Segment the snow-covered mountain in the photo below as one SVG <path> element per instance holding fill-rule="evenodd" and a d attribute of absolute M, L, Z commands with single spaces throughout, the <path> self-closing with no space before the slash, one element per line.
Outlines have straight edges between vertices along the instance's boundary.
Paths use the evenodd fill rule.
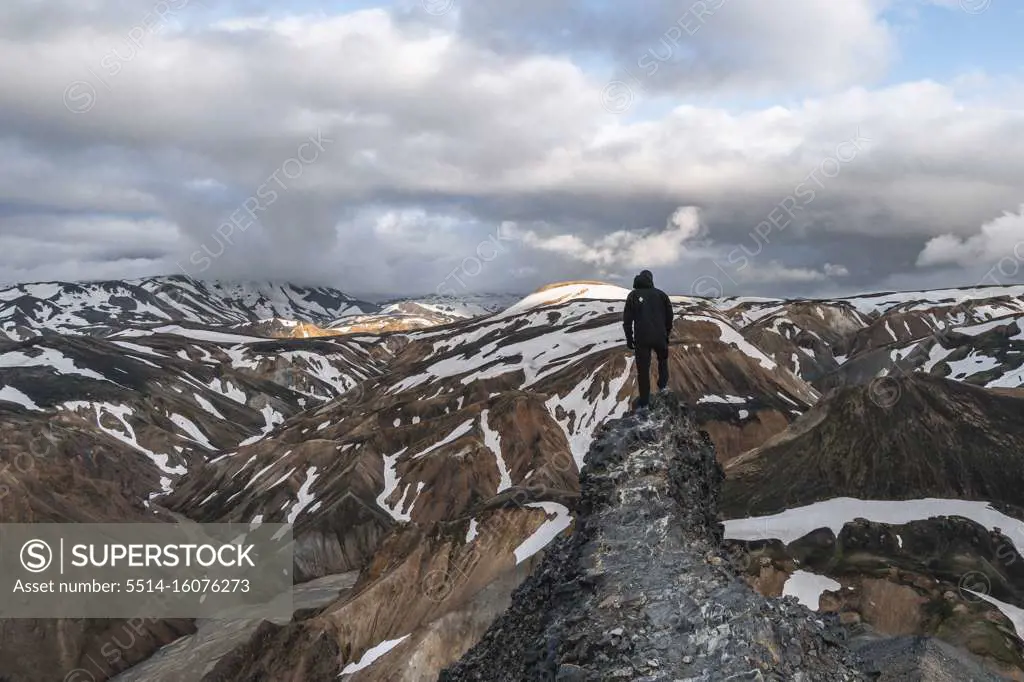
<path fill-rule="evenodd" d="M 258 632 L 202 630 L 202 647 L 180 642 L 137 676 L 126 661 L 143 659 L 185 631 L 157 622 L 126 659 L 110 662 L 94 677 L 133 680 L 212 679 L 274 679 L 282 670 L 301 671 L 305 679 L 398 680 L 430 679 L 477 641 L 552 540 L 572 522 L 584 459 L 600 425 L 626 412 L 635 387 L 632 356 L 624 346 L 620 309 L 628 290 L 596 282 L 558 283 L 512 302 L 443 303 L 431 298 L 374 306 L 325 289 L 213 285 L 173 278 L 132 282 L 11 288 L 0 295 L 13 341 L 0 342 L 0 483 L 6 494 L 0 521 L 173 520 L 294 523 L 297 577 L 353 587 L 317 602 L 324 611 L 290 624 L 267 624 Z M 886 414 L 896 415 L 876 381 L 922 371 L 984 386 L 993 368 L 966 373 L 957 363 L 982 352 L 1005 368 L 1019 367 L 1017 320 L 1024 291 L 982 288 L 955 294 L 926 292 L 817 301 L 672 297 L 677 315 L 670 352 L 671 388 L 689 408 L 689 420 L 708 435 L 720 462 L 744 481 L 770 470 L 771 480 L 757 483 L 762 495 L 826 470 L 871 472 L 874 460 L 854 447 L 879 429 L 899 429 L 891 419 L 855 419 L 822 394 L 839 387 L 858 391 Z M 7 656 L 0 645 L 0 668 L 28 681 L 61 679 L 105 634 L 47 620 L 34 626 L 14 623 L 5 630 L 35 657 Z M 824 455 L 845 446 L 843 466 L 799 461 L 808 477 L 795 477 L 757 455 L 803 437 Z M 801 495 L 774 497 L 797 505 L 890 489 L 866 475 L 802 485 Z M 943 495 L 988 494 L 957 479 L 956 462 L 975 458 L 968 430 L 952 430 L 946 467 L 930 473 L 948 483 Z M 722 506 L 734 514 L 747 513 L 735 500 L 751 489 L 729 481 Z M 773 565 L 780 588 L 797 569 L 780 558 Z M 864 622 L 886 623 L 887 616 L 850 602 Z M 991 422 L 992 448 L 1016 433 Z M 910 441 L 893 438 L 891 457 L 909 456 Z M 957 632 L 990 615 L 974 608 Z M 924 362 L 896 362 L 919 345 Z M 1001 387 L 1021 388 L 1008 370 L 999 374 Z M 1011 491 L 992 502 L 1017 504 Z"/>
<path fill-rule="evenodd" d="M 344 315 L 376 311 L 375 305 L 356 300 L 336 290 L 322 287 L 308 288 L 286 284 L 205 282 L 178 275 L 132 280 L 81 283 L 51 282 L 18 285 L 0 290 L 0 333 L 14 340 L 32 337 L 46 331 L 68 334 L 105 334 L 111 330 L 128 326 L 185 322 L 211 326 L 226 325 L 272 318 L 325 323 Z"/>
<path fill-rule="evenodd" d="M 412 307 L 458 318 L 468 318 L 481 316 L 501 311 L 519 301 L 524 295 L 511 293 L 501 294 L 476 294 L 468 293 L 459 296 L 439 295 L 390 299 L 381 303 L 382 308 L 381 312 L 409 312 Z"/>
<path fill-rule="evenodd" d="M 402 331 L 440 326 L 476 317 L 486 316 L 503 310 L 517 302 L 523 296 L 511 294 L 472 294 L 458 297 L 437 295 L 404 299 L 392 299 L 381 303 L 381 309 L 375 314 L 346 316 L 332 322 L 329 327 L 332 331 L 347 333 Z"/>
<path fill-rule="evenodd" d="M 105 335 L 129 326 L 165 325 L 172 322 L 204 327 L 234 326 L 258 331 L 260 335 L 309 337 L 357 331 L 391 331 L 439 325 L 496 312 L 522 298 L 512 294 L 474 294 L 390 300 L 382 303 L 364 302 L 330 287 L 302 287 L 286 283 L 202 281 L 179 275 L 130 280 L 79 283 L 47 282 L 16 285 L 0 290 L 0 338 L 17 341 L 45 333 Z"/>
<path fill-rule="evenodd" d="M 798 300 L 733 298 L 716 300 L 714 305 L 755 345 L 772 355 L 773 359 L 824 391 L 851 383 L 866 383 L 876 377 L 919 371 L 1000 388 L 1017 388 L 1024 385 L 1014 338 L 1016 321 L 1024 315 L 1024 286 L 1016 285 L 877 294 L 830 300 Z"/>

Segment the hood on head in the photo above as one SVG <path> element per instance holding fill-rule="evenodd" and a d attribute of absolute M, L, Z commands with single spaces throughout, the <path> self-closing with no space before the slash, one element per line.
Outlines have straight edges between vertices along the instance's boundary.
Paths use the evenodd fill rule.
<path fill-rule="evenodd" d="M 634 278 L 633 287 L 635 289 L 654 288 L 653 274 L 649 270 L 643 270 Z"/>

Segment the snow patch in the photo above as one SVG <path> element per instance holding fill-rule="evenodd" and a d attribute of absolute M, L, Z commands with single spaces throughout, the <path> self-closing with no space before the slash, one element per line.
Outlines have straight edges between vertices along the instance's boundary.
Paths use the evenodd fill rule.
<path fill-rule="evenodd" d="M 726 345 L 735 344 L 741 352 L 755 360 L 764 368 L 770 370 L 774 370 L 778 364 L 759 349 L 746 340 L 740 333 L 727 323 L 714 317 L 706 316 L 694 316 L 694 318 L 705 320 L 714 323 L 720 330 L 719 340 Z"/>
<path fill-rule="evenodd" d="M 562 397 L 556 394 L 546 402 L 546 407 L 565 435 L 578 470 L 582 469 L 585 457 L 594 439 L 594 434 L 598 426 L 610 417 L 618 415 L 629 407 L 629 397 L 622 399 L 618 397 L 631 374 L 634 360 L 630 359 L 626 364 L 625 370 L 619 377 L 611 379 L 606 386 L 595 392 L 599 397 L 591 402 L 587 395 L 594 389 L 594 385 L 602 368 L 598 367 L 588 378 L 576 384 L 566 396 Z M 564 411 L 564 417 L 558 418 L 558 406 Z"/>
<path fill-rule="evenodd" d="M 237 344 L 259 342 L 267 342 L 268 338 L 263 338 L 198 329 L 185 328 L 179 325 L 168 325 L 152 329 L 151 334 L 168 334 L 198 340 L 221 344 Z"/>
<path fill-rule="evenodd" d="M 270 405 L 265 405 L 262 411 L 265 421 L 263 432 L 239 443 L 240 446 L 250 445 L 260 440 L 270 434 L 276 426 L 284 422 L 284 417 L 279 413 Z"/>
<path fill-rule="evenodd" d="M 406 452 L 407 448 L 404 448 L 397 453 L 391 456 L 383 455 L 384 488 L 376 499 L 376 504 L 389 513 L 393 519 L 400 522 L 411 521 L 411 516 L 401 513 L 401 501 L 395 508 L 389 507 L 386 501 L 393 493 L 397 489 L 399 482 L 396 466 L 399 458 Z"/>
<path fill-rule="evenodd" d="M 315 497 L 311 492 L 312 485 L 318 479 L 317 466 L 310 466 L 306 472 L 306 477 L 297 494 L 297 498 L 288 513 L 286 523 L 293 524 L 301 512 L 308 507 L 315 501 Z M 282 528 L 274 535 L 272 539 L 276 540 L 283 535 L 286 529 Z"/>
<path fill-rule="evenodd" d="M 725 538 L 746 541 L 776 539 L 788 544 L 820 528 L 830 528 L 837 536 L 845 524 L 857 518 L 893 525 L 900 525 L 915 521 L 945 516 L 959 516 L 969 519 L 990 530 L 997 528 L 1013 543 L 1018 553 L 1024 552 L 1024 523 L 1001 513 L 986 502 L 951 499 L 929 498 L 899 501 L 866 500 L 844 497 L 790 509 L 775 515 L 729 520 L 725 521 Z"/>
<path fill-rule="evenodd" d="M 247 405 L 247 397 L 245 393 L 228 380 L 222 379 L 213 379 L 206 387 L 240 404 Z"/>
<path fill-rule="evenodd" d="M 13 386 L 9 385 L 4 385 L 0 387 L 0 401 L 5 401 L 19 404 L 31 410 L 43 410 L 25 394 Z"/>
<path fill-rule="evenodd" d="M 448 444 L 469 433 L 472 428 L 474 422 L 473 418 L 468 420 L 453 430 L 448 436 L 414 456 L 413 459 L 419 459 L 426 456 L 447 444 Z"/>
<path fill-rule="evenodd" d="M 525 507 L 540 508 L 547 512 L 548 517 L 542 525 L 528 538 L 514 550 L 517 565 L 541 551 L 563 531 L 571 525 L 572 515 L 566 507 L 560 504 L 552 502 L 527 503 Z"/>
<path fill-rule="evenodd" d="M 797 570 L 789 576 L 784 586 L 783 596 L 796 596 L 799 602 L 813 611 L 818 611 L 820 597 L 823 592 L 837 590 L 841 587 L 840 583 L 827 577 L 801 570 Z"/>
<path fill-rule="evenodd" d="M 490 428 L 488 420 L 489 414 L 489 410 L 484 409 L 481 413 L 480 418 L 481 427 L 484 434 L 484 442 L 486 447 L 494 454 L 499 474 L 499 482 L 495 494 L 499 493 L 511 487 L 513 483 L 511 477 L 510 472 L 503 458 L 501 451 L 500 434 Z"/>
<path fill-rule="evenodd" d="M 68 409 L 74 411 L 85 409 L 94 409 L 97 426 L 106 433 L 144 454 L 151 459 L 161 472 L 175 477 L 183 475 L 188 472 L 184 466 L 169 467 L 169 455 L 165 454 L 155 453 L 139 444 L 134 429 L 130 424 L 127 418 L 134 413 L 131 408 L 127 406 L 104 403 L 92 403 L 80 401 L 72 401 L 61 404 L 61 409 Z M 102 422 L 102 417 L 107 414 L 113 416 L 124 427 L 123 431 L 105 426 Z M 164 492 L 169 491 L 170 479 L 161 478 L 161 484 Z"/>
<path fill-rule="evenodd" d="M 146 346 L 122 341 L 114 341 L 113 343 L 126 349 L 145 354 L 157 357 L 161 359 L 166 359 L 166 357 L 150 348 Z"/>
<path fill-rule="evenodd" d="M 709 403 L 743 404 L 748 403 L 748 398 L 730 395 L 722 396 L 712 394 L 701 397 L 698 401 L 698 404 Z"/>
<path fill-rule="evenodd" d="M 384 641 L 365 652 L 358 662 L 350 663 L 342 670 L 339 676 L 355 673 L 368 667 L 407 639 L 410 635 L 409 634 L 397 639 Z"/>
<path fill-rule="evenodd" d="M 1018 638 L 1024 640 L 1024 610 L 1016 606 L 1001 601 L 987 594 L 980 593 L 969 590 L 989 603 L 995 606 L 1011 621 Z"/>
<path fill-rule="evenodd" d="M 212 415 L 222 420 L 226 421 L 226 419 L 209 401 L 199 394 L 194 394 L 193 396 L 197 403 L 203 409 Z"/>
<path fill-rule="evenodd" d="M 170 416 L 171 421 L 180 429 L 186 433 L 190 439 L 202 445 L 208 449 L 213 450 L 217 449 L 209 441 L 196 424 L 180 414 L 174 414 Z"/>
<path fill-rule="evenodd" d="M 72 359 L 65 356 L 56 349 L 39 347 L 43 352 L 35 357 L 19 351 L 13 351 L 0 354 L 0 368 L 39 366 L 50 367 L 59 374 L 74 374 L 102 381 L 111 381 L 102 375 L 92 370 L 78 367 Z"/>

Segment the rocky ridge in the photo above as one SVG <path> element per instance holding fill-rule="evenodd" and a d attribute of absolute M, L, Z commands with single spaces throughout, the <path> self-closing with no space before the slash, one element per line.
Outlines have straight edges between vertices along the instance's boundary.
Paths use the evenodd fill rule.
<path fill-rule="evenodd" d="M 573 535 L 550 546 L 541 564 L 514 594 L 511 607 L 461 661 L 443 671 L 438 682 L 553 680 L 583 682 L 618 679 L 651 682 L 682 680 L 871 680 L 860 670 L 858 658 L 842 645 L 844 630 L 834 621 L 826 623 L 790 600 L 765 600 L 741 582 L 719 555 L 721 532 L 716 519 L 719 488 L 723 475 L 708 438 L 694 429 L 678 399 L 670 395 L 657 398 L 649 417 L 630 416 L 607 423 L 593 444 L 581 477 L 582 491 Z"/>

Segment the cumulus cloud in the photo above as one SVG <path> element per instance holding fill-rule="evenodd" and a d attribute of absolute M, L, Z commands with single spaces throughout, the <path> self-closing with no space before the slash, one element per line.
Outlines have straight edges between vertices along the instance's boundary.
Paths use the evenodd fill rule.
<path fill-rule="evenodd" d="M 775 283 L 779 282 L 794 283 L 803 283 L 820 282 L 849 275 L 848 271 L 844 266 L 829 263 L 825 263 L 821 270 L 809 268 L 788 267 L 776 260 L 770 260 L 764 263 L 755 263 L 751 266 L 738 269 L 733 276 L 741 282 L 748 283 Z"/>
<path fill-rule="evenodd" d="M 625 267 L 632 268 L 648 266 L 654 267 L 675 264 L 687 254 L 687 243 L 701 234 L 700 212 L 696 207 L 679 207 L 669 218 L 664 230 L 619 230 L 602 236 L 590 242 L 574 234 L 559 234 L 545 237 L 532 230 L 521 231 L 513 226 L 511 234 L 519 238 L 526 246 L 558 254 L 597 267 L 603 275 L 610 268 Z"/>
<path fill-rule="evenodd" d="M 982 225 L 979 232 L 968 237 L 962 237 L 951 234 L 940 235 L 929 240 L 920 254 L 917 261 L 918 266 L 947 265 L 952 264 L 970 266 L 994 262 L 1007 257 L 1021 259 L 1024 255 L 1024 203 L 1017 213 L 1008 212 Z"/>
<path fill-rule="evenodd" d="M 850 274 L 847 268 L 840 264 L 825 263 L 823 268 L 825 276 L 834 277 L 844 277 Z"/>

